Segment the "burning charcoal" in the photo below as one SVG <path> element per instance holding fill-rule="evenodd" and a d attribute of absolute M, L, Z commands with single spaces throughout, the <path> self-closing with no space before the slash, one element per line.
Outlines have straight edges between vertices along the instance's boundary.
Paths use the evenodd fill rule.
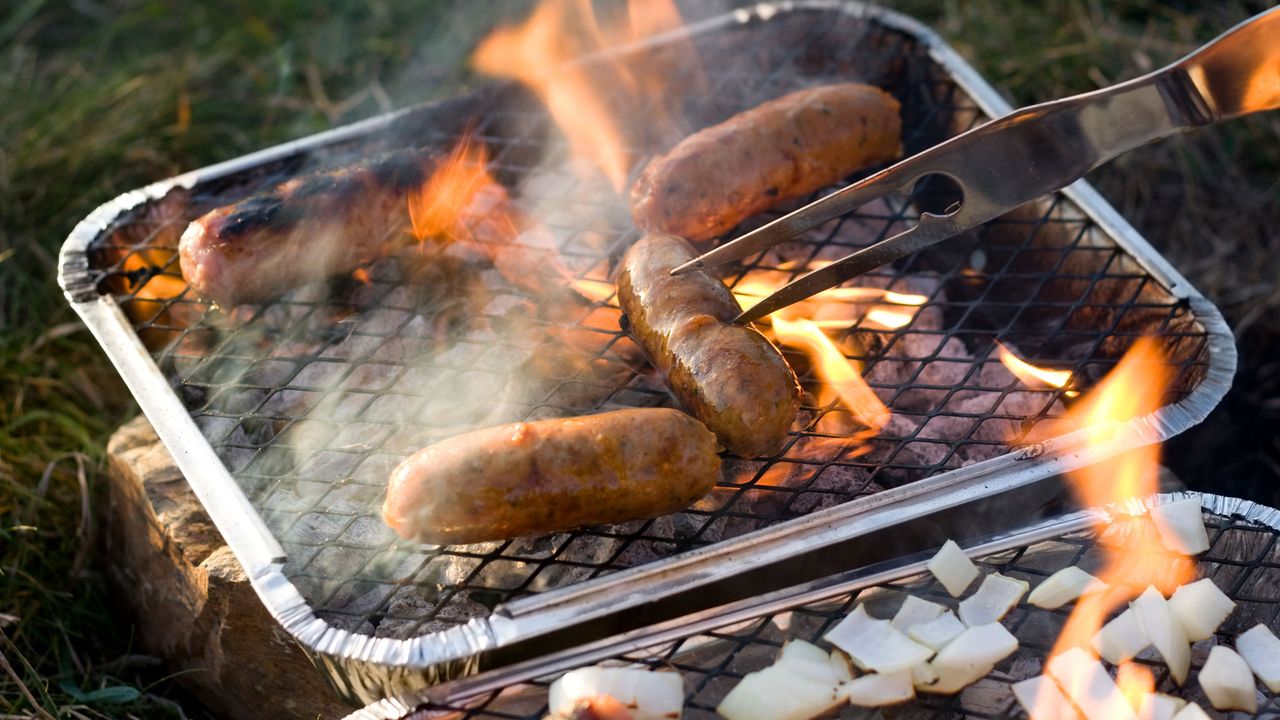
<path fill-rule="evenodd" d="M 621 544 L 621 539 L 580 530 L 564 547 L 556 558 L 562 562 L 593 566 L 601 565 L 616 553 Z"/>
<path fill-rule="evenodd" d="M 644 538 L 639 538 L 628 543 L 616 560 L 617 564 L 624 567 L 634 567 L 652 562 L 671 556 L 676 550 L 678 546 L 674 542 Z"/>
<path fill-rule="evenodd" d="M 867 380 L 894 410 L 930 411 L 940 407 L 944 398 L 956 389 L 964 386 L 971 371 L 973 358 L 962 341 L 957 338 L 938 334 L 907 332 L 897 336 L 884 357 L 871 365 L 866 374 Z"/>
<path fill-rule="evenodd" d="M 531 560 L 548 560 L 555 557 L 555 562 L 538 563 L 527 583 L 526 589 L 531 592 L 539 592 L 569 585 L 587 579 L 592 575 L 593 569 L 589 567 L 568 566 L 561 563 L 561 548 L 572 542 L 574 538 L 573 533 L 558 533 L 548 536 L 517 538 L 511 541 L 503 554 Z"/>
<path fill-rule="evenodd" d="M 881 490 L 880 486 L 869 479 L 869 472 L 867 468 L 854 465 L 837 463 L 828 466 L 815 478 L 808 489 L 815 491 L 825 491 L 837 494 L 844 500 L 873 494 Z"/>
<path fill-rule="evenodd" d="M 920 438 L 918 418 L 900 413 L 895 413 L 871 445 L 871 451 L 862 459 L 866 462 L 884 467 L 878 476 L 894 486 L 913 481 L 923 476 L 937 473 L 944 469 L 959 466 L 960 460 L 952 454 L 952 440 L 941 442 L 927 438 Z M 937 429 L 945 436 L 946 421 L 956 419 L 940 416 L 932 420 L 941 422 Z"/>
<path fill-rule="evenodd" d="M 372 622 L 358 615 L 349 615 L 344 613 L 330 612 L 318 612 L 317 616 L 335 629 L 346 631 L 361 635 L 371 635 L 375 633 L 375 627 Z"/>
<path fill-rule="evenodd" d="M 404 639 L 434 633 L 465 623 L 471 619 L 486 617 L 490 614 L 489 607 L 457 594 L 451 596 L 441 604 L 424 598 L 415 588 L 402 588 L 388 604 L 386 614 L 377 625 L 373 633 L 377 637 Z"/>

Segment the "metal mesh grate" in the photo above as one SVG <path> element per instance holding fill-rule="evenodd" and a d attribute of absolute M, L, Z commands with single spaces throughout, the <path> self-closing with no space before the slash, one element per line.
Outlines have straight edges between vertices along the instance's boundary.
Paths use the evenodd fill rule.
<path fill-rule="evenodd" d="M 928 573 L 720 628 L 618 657 L 613 661 L 677 669 L 684 678 L 686 693 L 685 718 L 716 718 L 714 707 L 745 674 L 771 665 L 785 641 L 799 638 L 831 649 L 820 637 L 862 602 L 875 617 L 891 617 L 908 593 L 952 607 L 956 602 Z M 1259 622 L 1273 628 L 1280 619 L 1280 532 L 1265 523 L 1205 513 L 1213 546 L 1196 564 L 1197 576 L 1212 578 L 1238 605 L 1213 640 L 1196 643 L 1192 650 L 1192 675 L 1185 687 L 1177 688 L 1160 658 L 1150 649 L 1134 659 L 1152 672 L 1157 689 L 1211 707 L 1195 678 L 1213 644 L 1230 640 Z M 1003 623 L 1019 638 L 1020 648 L 983 679 L 954 696 L 921 695 L 912 703 L 891 709 L 893 718 L 927 718 L 950 717 L 1001 718 L 1026 717 L 1011 693 L 1010 684 L 1040 674 L 1049 650 L 1075 604 L 1051 612 L 1022 603 L 1008 614 Z M 1100 534 L 1090 530 L 1023 545 L 976 560 L 983 572 L 1000 572 L 1036 584 L 1063 567 L 1073 564 L 1097 573 L 1102 561 L 1099 548 L 1123 549 L 1124 524 L 1132 521 L 1122 517 Z M 554 676 L 503 689 L 426 707 L 409 717 L 537 719 L 547 715 L 546 688 Z M 1267 693 L 1254 717 L 1273 718 L 1280 714 L 1280 700 Z M 880 711 L 845 706 L 837 716 L 843 718 L 881 717 Z"/>
<path fill-rule="evenodd" d="M 1008 452 L 1009 441 L 1064 413 L 1063 391 L 1022 386 L 996 360 L 997 338 L 1035 363 L 1072 370 L 1082 388 L 1106 372 L 1137 335 L 1158 333 L 1176 365 L 1175 397 L 1195 389 L 1208 366 L 1207 334 L 1190 312 L 1065 198 L 1056 196 L 866 278 L 865 284 L 929 297 L 907 326 L 889 332 L 860 319 L 838 338 L 842 351 L 863 365 L 870 384 L 895 413 L 880 435 L 865 441 L 851 415 L 825 396 L 805 357 L 789 355 L 807 390 L 807 402 L 783 452 L 769 459 L 727 458 L 725 475 L 714 492 L 685 512 L 654 520 L 481 545 L 437 547 L 400 542 L 378 516 L 388 472 L 407 455 L 431 442 L 476 426 L 672 402 L 620 328 L 612 298 L 589 300 L 570 291 L 543 297 L 495 275 L 492 265 L 464 252 L 425 255 L 415 249 L 371 264 L 360 278 L 343 278 L 296 290 L 275 301 L 225 312 L 203 305 L 186 290 L 172 249 L 188 220 L 310 167 L 331 165 L 408 141 L 447 150 L 468 126 L 491 152 L 493 173 L 506 185 L 516 209 L 540 217 L 571 280 L 608 284 L 613 264 L 638 236 L 619 197 L 570 171 L 565 146 L 550 135 L 546 118 L 522 93 L 504 90 L 418 111 L 382 135 L 246 171 L 147 203 L 105 230 L 91 255 L 98 289 L 113 294 L 196 422 L 289 554 L 284 571 L 320 616 L 339 628 L 406 639 L 488 615 L 498 603 L 666 557 Z M 685 101 L 690 126 L 707 125 L 787 91 L 823 82 L 862 80 L 887 88 L 903 103 L 905 152 L 914 153 L 985 118 L 910 36 L 850 14 L 799 10 L 761 21 L 697 32 L 692 38 L 707 67 L 708 92 Z M 924 187 L 914 196 L 870 206 L 732 271 L 724 280 L 734 286 L 752 277 L 796 275 L 798 265 L 844 254 L 890 234 L 917 211 L 947 200 Z M 513 245 L 535 256 L 548 248 L 523 234 Z"/>

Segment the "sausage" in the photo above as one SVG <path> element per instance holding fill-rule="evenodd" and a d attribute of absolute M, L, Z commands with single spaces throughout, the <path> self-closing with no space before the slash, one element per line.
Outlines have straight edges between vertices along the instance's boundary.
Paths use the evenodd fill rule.
<path fill-rule="evenodd" d="M 685 138 L 665 155 L 650 162 L 631 187 L 631 206 L 635 224 L 644 230 L 678 235 L 692 241 L 706 240 L 726 232 L 746 218 L 768 208 L 785 198 L 803 195 L 833 183 L 859 169 L 896 158 L 901 147 L 899 104 L 892 96 L 873 86 L 845 82 L 798 91 L 762 104 Z"/>
<path fill-rule="evenodd" d="M 360 265 L 386 253 L 394 244 L 404 242 L 402 230 L 407 225 L 406 195 L 421 186 L 438 163 L 429 152 L 416 149 L 390 153 L 355 165 L 296 177 L 274 188 L 210 212 L 189 224 L 179 243 L 180 266 L 187 283 L 197 295 L 224 307 L 267 299 L 298 285 L 356 269 Z"/>
<path fill-rule="evenodd" d="M 696 420 L 674 409 L 648 408 L 615 411 L 589 416 L 510 424 L 466 433 L 429 446 L 405 460 L 392 473 L 383 510 L 384 521 L 404 538 L 432 543 L 473 543 L 653 517 L 683 509 L 711 490 L 720 472 L 715 437 Z"/>
<path fill-rule="evenodd" d="M 624 256 L 617 278 L 618 298 L 632 335 L 684 406 L 715 433 L 725 448 L 742 457 L 754 457 L 778 451 L 799 409 L 801 390 L 795 375 L 781 353 L 755 328 L 731 323 L 741 310 L 733 294 L 718 280 L 700 272 L 673 277 L 669 270 L 695 257 L 694 247 L 682 239 L 671 235 L 649 235 L 632 246 Z"/>

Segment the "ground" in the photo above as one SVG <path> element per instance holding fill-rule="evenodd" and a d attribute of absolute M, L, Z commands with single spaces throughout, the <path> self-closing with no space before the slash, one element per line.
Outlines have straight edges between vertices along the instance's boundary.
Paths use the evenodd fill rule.
<path fill-rule="evenodd" d="M 129 621 L 114 612 L 94 554 L 93 512 L 104 482 L 102 449 L 111 430 L 136 410 L 121 382 L 67 305 L 54 283 L 57 251 L 73 224 L 98 204 L 128 188 L 342 123 L 478 83 L 454 62 L 496 14 L 518 12 L 513 3 L 451 4 L 435 0 L 237 1 L 220 3 L 169 3 L 158 0 L 13 0 L 0 15 L 0 301 L 0 716 L 163 717 L 199 716 L 153 659 L 131 652 Z M 1234 389 L 1208 422 L 1168 444 L 1167 462 L 1191 486 L 1280 505 L 1280 292 L 1280 113 L 1246 119 L 1130 154 L 1091 176 L 1101 191 L 1199 288 L 1219 305 L 1237 333 L 1241 363 Z M 1024 104 L 1100 87 L 1155 69 L 1264 7 L 1261 3 L 1136 0 L 968 1 L 902 0 L 894 4 L 936 27 L 1015 103 Z"/>

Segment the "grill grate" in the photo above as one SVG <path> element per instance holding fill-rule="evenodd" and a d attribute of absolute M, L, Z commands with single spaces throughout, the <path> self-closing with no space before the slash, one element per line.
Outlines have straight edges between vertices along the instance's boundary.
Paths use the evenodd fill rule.
<path fill-rule="evenodd" d="M 840 337 L 841 350 L 864 366 L 870 383 L 896 416 L 880 435 L 863 443 L 848 413 L 827 401 L 804 357 L 790 356 L 810 394 L 785 449 L 775 459 L 728 459 L 726 476 L 713 493 L 686 512 L 655 520 L 480 545 L 437 547 L 400 542 L 378 517 L 387 474 L 402 458 L 427 443 L 476 426 L 672 402 L 619 329 L 613 300 L 539 296 L 494 279 L 492 268 L 461 253 L 425 261 L 416 249 L 369 265 L 366 281 L 345 278 L 300 289 L 272 302 L 223 312 L 201 303 L 186 290 L 172 249 L 187 221 L 312 166 L 332 165 L 406 141 L 447 150 L 467 125 L 492 153 L 491 171 L 506 184 L 519 210 L 540 216 L 573 280 L 606 283 L 621 252 L 638 237 L 620 199 L 569 172 L 564 144 L 550 137 L 545 116 L 513 89 L 465 99 L 467 112 L 454 105 L 411 114 L 390 132 L 250 169 L 148 202 L 121 216 L 104 231 L 90 253 L 93 284 L 114 296 L 193 419 L 287 552 L 284 572 L 318 615 L 336 627 L 379 637 L 411 638 L 486 616 L 501 602 L 671 556 L 1008 452 L 1008 441 L 1062 415 L 1069 400 L 1058 390 L 1022 387 L 1002 369 L 993 349 L 998 338 L 1035 363 L 1072 370 L 1083 387 L 1106 372 L 1136 336 L 1158 333 L 1178 371 L 1171 402 L 1195 390 L 1209 365 L 1208 335 L 1193 313 L 1064 196 L 1056 196 L 868 277 L 867 285 L 929 296 L 910 325 L 888 332 L 860 321 Z M 913 36 L 854 14 L 795 9 L 768 22 L 745 23 L 691 36 L 707 65 L 710 91 L 685 105 L 690 125 L 703 126 L 787 91 L 822 82 L 864 80 L 887 88 L 903 103 L 905 151 L 914 152 L 986 119 Z M 917 211 L 947 200 L 929 187 L 912 196 L 865 208 L 730 272 L 730 286 L 760 275 L 795 277 L 797 264 L 840 255 L 889 235 Z M 546 248 L 524 235 L 515 244 L 534 254 Z"/>
<path fill-rule="evenodd" d="M 802 639 L 831 649 L 820 637 L 862 602 L 875 617 L 890 617 L 908 593 L 952 607 L 956 603 L 930 575 L 913 573 L 885 584 L 747 620 L 614 657 L 611 661 L 677 669 L 684 678 L 686 693 L 685 718 L 716 718 L 714 707 L 745 674 L 771 665 L 786 640 Z M 1212 578 L 1238 605 L 1214 639 L 1193 645 L 1191 678 L 1185 687 L 1177 688 L 1155 651 L 1142 652 L 1135 661 L 1153 672 L 1157 689 L 1211 707 L 1195 679 L 1214 643 L 1227 642 L 1259 622 L 1273 628 L 1280 619 L 1280 568 L 1275 510 L 1251 507 L 1271 514 L 1271 523 L 1258 522 L 1259 518 L 1205 511 L 1212 547 L 1196 564 L 1197 576 Z M 1051 612 L 1021 603 L 1006 617 L 1003 624 L 1019 638 L 1020 648 L 983 679 L 954 696 L 921 696 L 910 704 L 893 709 L 894 718 L 974 717 L 979 718 L 1025 718 L 1009 687 L 1013 683 L 1042 673 L 1043 663 L 1074 604 Z M 1127 516 L 1119 515 L 1102 533 L 1086 530 L 1029 542 L 975 559 L 983 572 L 999 572 L 1037 584 L 1053 572 L 1072 563 L 1095 573 L 1102 562 L 1098 547 L 1124 548 L 1113 539 L 1122 535 Z M 407 717 L 538 719 L 547 715 L 546 688 L 557 675 L 474 695 L 462 690 L 444 694 L 451 699 L 421 708 Z M 1273 718 L 1280 714 L 1280 700 L 1267 693 L 1254 717 Z M 845 706 L 837 716 L 843 718 L 881 717 L 879 711 Z M 1237 502 L 1225 498 L 1205 499 L 1209 501 Z"/>

